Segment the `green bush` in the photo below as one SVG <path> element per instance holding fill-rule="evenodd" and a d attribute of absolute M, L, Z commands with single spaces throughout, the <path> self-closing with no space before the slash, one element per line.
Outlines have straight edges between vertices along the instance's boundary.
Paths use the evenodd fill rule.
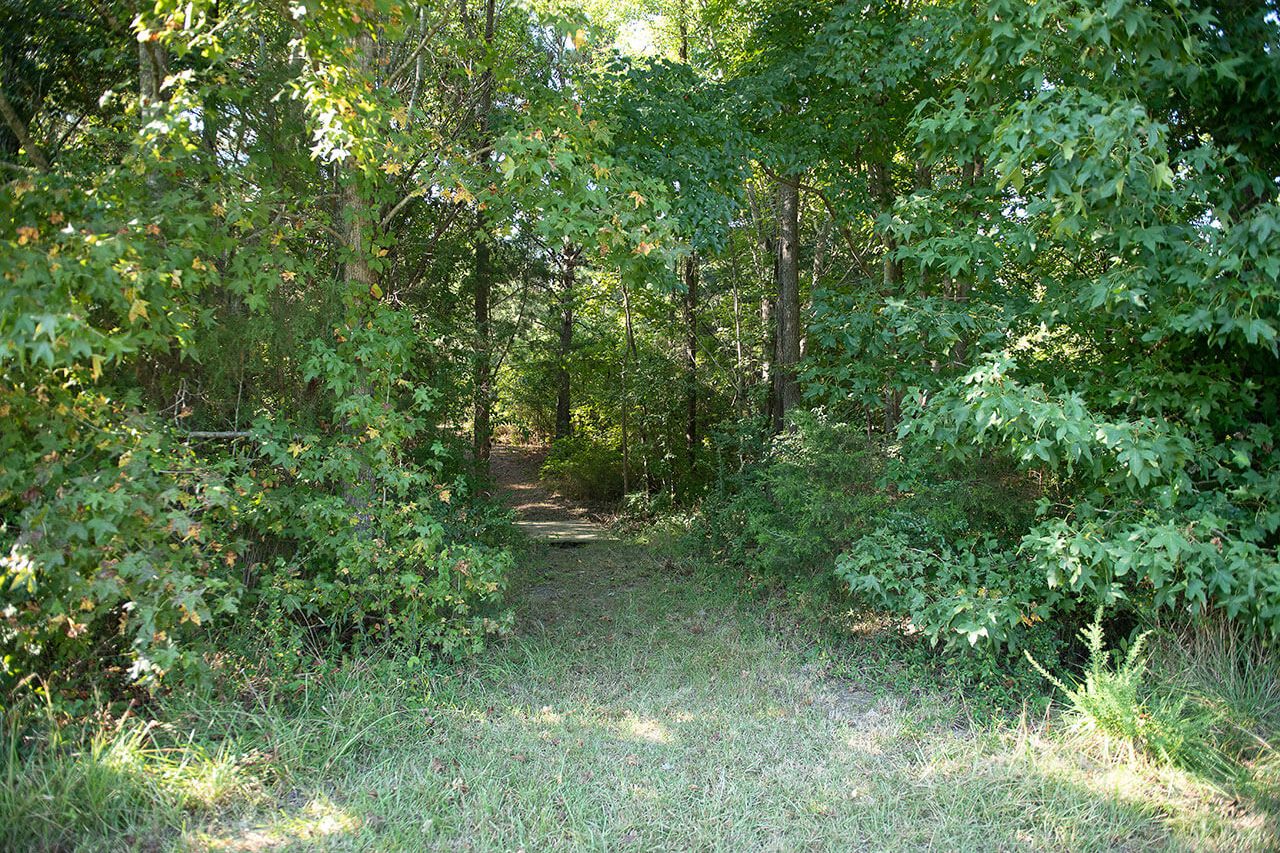
<path fill-rule="evenodd" d="M 912 629 L 921 632 L 935 645 L 1017 644 L 1025 630 L 1052 616 L 1061 597 L 1033 570 L 1029 570 L 1014 551 L 1002 547 L 996 539 L 961 539 L 951 542 L 910 523 L 912 519 L 890 519 L 860 540 L 835 560 L 835 572 L 855 597 L 875 607 L 907 618 Z"/>
<path fill-rule="evenodd" d="M 115 405 L 90 392 L 65 396 L 68 418 L 39 417 L 40 406 L 21 393 L 10 393 L 3 407 L 14 420 L 5 433 L 0 479 L 0 605 L 5 619 L 0 632 L 1 678 L 11 686 L 26 675 L 58 671 L 66 678 L 91 668 L 113 680 L 151 682 L 169 670 L 199 662 L 187 649 L 208 622 L 235 612 L 242 587 L 236 561 L 244 549 L 243 533 L 233 528 L 233 496 L 225 466 L 206 464 L 169 430 L 132 409 Z M 76 452 L 77 443 L 96 433 L 97 438 Z"/>
<path fill-rule="evenodd" d="M 348 642 L 365 633 L 448 653 L 472 651 L 505 624 L 499 605 L 512 557 L 499 538 L 506 519 L 471 491 L 465 478 L 447 475 L 449 453 L 430 431 L 434 391 L 406 380 L 416 338 L 411 319 L 398 311 L 377 311 L 335 345 L 315 343 L 305 373 L 331 400 L 336 427 L 308 427 L 285 416 L 262 417 L 232 451 L 196 444 L 181 431 L 141 413 L 133 394 L 118 401 L 92 388 L 77 367 L 68 370 L 78 381 L 58 386 L 33 369 L 31 385 L 9 380 L 0 389 L 0 404 L 10 423 L 0 440 L 0 533 L 5 551 L 0 556 L 0 688 L 48 686 L 48 678 L 117 690 L 135 682 L 154 687 L 163 677 L 202 672 L 206 654 L 220 646 L 219 633 L 249 624 L 274 636 L 283 653 L 300 660 L 310 643 Z"/>
<path fill-rule="evenodd" d="M 620 451 L 600 438 L 577 435 L 572 437 L 559 439 L 553 443 L 540 472 L 541 477 L 567 496 L 583 500 L 604 501 L 619 500 L 623 494 L 622 456 Z"/>
<path fill-rule="evenodd" d="M 258 459 L 271 473 L 257 479 L 245 478 L 245 488 L 254 490 L 245 520 L 260 536 L 285 545 L 284 553 L 265 563 L 254 599 L 267 628 L 287 633 L 295 651 L 302 640 L 342 641 L 367 632 L 396 638 L 402 644 L 452 652 L 477 650 L 485 637 L 502 629 L 503 619 L 497 609 L 512 557 L 490 533 L 464 520 L 484 511 L 462 478 L 441 482 L 449 454 L 441 444 L 421 463 L 410 450 L 425 435 L 433 392 L 405 381 L 414 339 L 410 319 L 398 312 L 385 311 L 338 345 L 317 344 L 307 367 L 308 375 L 322 381 L 334 398 L 345 429 L 303 435 L 287 422 L 262 421 L 254 432 L 261 449 Z"/>
<path fill-rule="evenodd" d="M 209 257 L 228 246 L 226 232 L 210 227 L 205 199 L 174 189 L 154 194 L 180 167 L 163 161 L 154 165 L 154 185 L 131 169 L 15 181 L 0 199 L 0 437 L 0 692 L 29 676 L 80 674 L 91 668 L 106 679 L 151 682 L 165 671 L 198 663 L 188 646 L 212 619 L 234 612 L 237 604 L 243 535 L 234 528 L 228 465 L 196 455 L 170 419 L 148 412 L 139 378 L 194 355 L 192 328 L 203 327 L 208 316 L 200 298 L 219 282 Z M 263 264 L 280 260 L 276 249 L 264 249 L 254 257 Z M 239 282 L 246 293 L 257 294 L 261 278 Z"/>
<path fill-rule="evenodd" d="M 831 582 L 830 568 L 835 557 L 865 529 L 867 520 L 882 511 L 888 499 L 875 487 L 884 470 L 884 456 L 856 428 L 807 414 L 797 417 L 794 429 L 777 436 L 758 461 L 749 462 L 737 470 L 722 471 L 716 489 L 703 504 L 703 519 L 713 557 L 752 576 L 776 579 L 807 586 Z M 721 458 L 734 458 L 735 453 L 721 453 Z"/>
<path fill-rule="evenodd" d="M 776 437 L 763 458 L 722 476 L 719 490 L 705 503 L 703 518 L 714 557 L 751 575 L 773 578 L 806 588 L 825 587 L 903 619 L 912 629 L 945 646 L 1017 643 L 1024 630 L 1048 618 L 1057 599 L 1044 580 L 1018 563 L 1013 546 L 1033 515 L 1029 496 L 995 464 L 984 473 L 940 464 L 924 453 L 908 453 L 869 440 L 861 427 L 835 422 L 820 414 L 798 414 L 791 429 Z"/>

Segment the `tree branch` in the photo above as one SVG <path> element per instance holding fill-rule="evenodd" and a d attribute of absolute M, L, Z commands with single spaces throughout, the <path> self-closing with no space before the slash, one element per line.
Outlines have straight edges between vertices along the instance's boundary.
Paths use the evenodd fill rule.
<path fill-rule="evenodd" d="M 0 88 L 0 114 L 3 118 L 32 162 L 42 171 L 49 171 L 50 163 L 42 149 L 32 140 L 25 125 L 13 109 L 4 92 Z"/>

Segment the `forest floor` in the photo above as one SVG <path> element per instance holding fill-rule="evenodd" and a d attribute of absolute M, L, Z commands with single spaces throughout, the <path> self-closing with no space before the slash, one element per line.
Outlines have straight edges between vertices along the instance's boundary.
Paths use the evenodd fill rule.
<path fill-rule="evenodd" d="M 1229 850 L 1268 849 L 1271 826 L 1209 789 L 1128 756 L 1108 758 L 1067 735 L 1014 716 L 1005 722 L 974 724 L 955 699 L 923 687 L 903 690 L 870 657 L 835 675 L 816 649 L 819 630 L 779 600 L 748 598 L 711 573 L 692 567 L 659 543 L 599 541 L 572 547 L 533 544 L 524 554 L 513 582 L 514 630 L 470 663 L 441 672 L 386 657 L 352 663 L 284 701 L 248 696 L 240 708 L 188 708 L 207 730 L 237 731 L 239 747 L 258 742 L 257 761 L 228 753 L 181 833 L 159 846 L 211 850 L 617 850 Z M 527 480 L 506 482 L 521 512 L 584 514 Z M 536 466 L 505 460 L 498 470 L 536 471 Z"/>

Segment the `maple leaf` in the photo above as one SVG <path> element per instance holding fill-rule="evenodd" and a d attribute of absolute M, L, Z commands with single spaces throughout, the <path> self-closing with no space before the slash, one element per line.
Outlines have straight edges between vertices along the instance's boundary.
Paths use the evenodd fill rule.
<path fill-rule="evenodd" d="M 128 315 L 128 319 L 131 324 L 135 322 L 138 318 L 147 318 L 147 311 L 148 301 L 136 298 L 131 303 Z"/>

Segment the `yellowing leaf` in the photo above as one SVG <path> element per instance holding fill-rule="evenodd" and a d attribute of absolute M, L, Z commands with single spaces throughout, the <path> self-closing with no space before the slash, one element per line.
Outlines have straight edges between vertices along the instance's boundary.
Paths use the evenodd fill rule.
<path fill-rule="evenodd" d="M 129 310 L 128 317 L 129 322 L 133 323 L 139 318 L 148 318 L 147 310 L 148 302 L 139 298 L 135 298 L 132 303 Z"/>

